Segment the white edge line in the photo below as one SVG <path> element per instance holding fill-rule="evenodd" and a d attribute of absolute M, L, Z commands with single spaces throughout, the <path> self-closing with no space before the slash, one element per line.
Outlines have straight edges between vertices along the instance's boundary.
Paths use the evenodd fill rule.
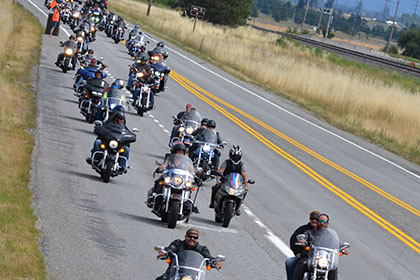
<path fill-rule="evenodd" d="M 183 227 L 193 227 L 207 230 L 214 231 L 221 233 L 238 233 L 238 231 L 234 229 L 224 228 L 204 227 L 206 226 L 203 226 L 195 225 L 188 223 L 189 224 L 183 223 L 179 223 L 177 224 Z"/>
<path fill-rule="evenodd" d="M 356 147 L 363 151 L 368 153 L 396 167 L 417 178 L 420 179 L 420 175 L 418 175 L 391 161 L 353 142 L 343 137 L 338 135 L 335 133 L 324 128 L 289 111 L 284 108 L 249 90 L 222 76 L 209 69 L 189 58 L 178 52 L 173 49 L 166 47 L 168 49 L 196 65 L 212 74 L 233 85 L 264 101 L 273 106 L 296 118 L 313 126 L 331 135 L 336 137 L 341 140 Z M 152 40 L 158 42 L 151 37 L 147 35 L 145 36 L 148 37 Z"/>

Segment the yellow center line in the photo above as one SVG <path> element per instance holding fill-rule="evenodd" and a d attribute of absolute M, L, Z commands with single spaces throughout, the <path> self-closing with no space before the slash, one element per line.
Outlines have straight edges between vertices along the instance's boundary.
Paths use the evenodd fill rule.
<path fill-rule="evenodd" d="M 420 217 L 420 210 L 419 210 L 395 197 L 371 183 L 331 161 L 327 159 L 294 140 L 270 126 L 258 119 L 241 110 L 219 98 L 210 93 L 191 82 L 177 73 L 173 72 L 178 78 L 191 86 L 202 93 L 224 105 L 260 125 L 271 132 L 282 138 L 293 145 L 318 159 L 322 162 L 332 167 L 350 177 L 363 185 L 395 203 L 401 207 L 416 215 Z"/>
<path fill-rule="evenodd" d="M 211 106 L 238 125 L 240 127 L 278 154 L 286 159 L 296 166 L 306 174 L 349 204 L 389 232 L 415 251 L 420 254 L 420 244 L 415 240 L 383 218 L 348 194 L 333 184 L 306 165 L 274 144 L 252 128 L 217 104 L 210 100 L 181 79 L 179 74 L 172 72 L 171 77 L 182 86 L 190 92 Z"/>

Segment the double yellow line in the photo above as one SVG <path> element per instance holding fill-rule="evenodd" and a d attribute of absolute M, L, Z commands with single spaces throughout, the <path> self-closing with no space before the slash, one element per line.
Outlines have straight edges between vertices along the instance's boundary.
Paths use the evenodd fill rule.
<path fill-rule="evenodd" d="M 361 178 L 331 162 L 312 151 L 290 138 L 251 116 L 202 89 L 176 72 L 172 70 L 171 77 L 187 90 L 214 108 L 253 136 L 272 150 L 286 159 L 296 166 L 309 176 L 342 199 L 392 234 L 415 251 L 420 254 L 420 244 L 415 240 L 370 209 L 317 173 L 308 166 L 280 148 L 253 129 L 248 125 L 205 96 L 206 95 L 231 109 L 245 116 L 293 144 L 299 147 L 324 162 L 357 180 L 364 183 L 377 192 L 385 196 L 401 206 L 414 213 L 419 216 L 420 211 L 397 199 L 383 191 Z"/>

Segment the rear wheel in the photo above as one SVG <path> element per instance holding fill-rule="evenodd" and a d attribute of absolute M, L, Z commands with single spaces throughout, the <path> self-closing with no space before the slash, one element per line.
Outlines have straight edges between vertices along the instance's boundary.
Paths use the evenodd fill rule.
<path fill-rule="evenodd" d="M 111 160 L 107 160 L 106 162 L 106 166 L 104 170 L 102 171 L 103 173 L 102 177 L 103 181 L 103 182 L 108 183 L 110 180 L 110 176 L 111 178 L 113 163 L 115 163 Z"/>
<path fill-rule="evenodd" d="M 232 201 L 227 201 L 226 204 L 224 211 L 224 217 L 223 221 L 222 226 L 226 228 L 229 226 L 230 221 L 233 216 L 234 204 Z"/>
<path fill-rule="evenodd" d="M 180 201 L 178 200 L 172 200 L 171 203 L 169 211 L 168 220 L 168 228 L 175 228 L 178 220 L 179 211 L 180 207 Z"/>

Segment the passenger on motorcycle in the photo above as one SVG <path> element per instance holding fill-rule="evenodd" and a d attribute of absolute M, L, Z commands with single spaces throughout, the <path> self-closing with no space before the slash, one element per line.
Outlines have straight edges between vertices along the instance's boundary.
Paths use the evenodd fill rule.
<path fill-rule="evenodd" d="M 104 120 L 103 111 L 107 109 L 104 107 L 106 103 L 105 100 L 109 97 L 115 98 L 119 98 L 122 102 L 123 103 L 125 103 L 125 97 L 122 89 L 123 89 L 124 85 L 123 81 L 119 79 L 116 79 L 111 85 L 109 88 L 105 89 L 101 102 L 100 106 L 99 104 L 100 109 L 98 109 L 95 118 L 96 121 L 100 121 Z"/>
<path fill-rule="evenodd" d="M 75 54 L 77 47 L 77 44 L 73 35 L 72 34 L 69 38 L 69 40 L 61 44 L 60 42 L 60 45 L 61 47 L 68 48 L 72 49 L 74 54 Z M 61 62 L 64 58 L 64 54 L 62 51 L 58 56 L 55 65 L 59 67 Z M 72 58 L 71 62 L 72 64 L 72 68 L 74 71 L 77 62 L 77 58 L 76 55 L 73 55 Z"/>
<path fill-rule="evenodd" d="M 92 59 L 96 59 L 95 54 L 94 56 L 94 51 L 93 49 L 89 49 L 86 55 L 82 57 L 81 56 L 80 62 L 81 60 L 81 65 L 85 67 L 89 65 L 90 64 Z"/>
<path fill-rule="evenodd" d="M 200 136 L 205 129 L 207 129 L 207 124 L 209 120 L 207 118 L 203 118 L 201 121 L 200 126 L 193 134 L 193 135 L 196 139 L 202 137 Z"/>
<path fill-rule="evenodd" d="M 237 173 L 241 174 L 244 183 L 244 187 L 245 191 L 248 191 L 247 176 L 247 172 L 245 164 L 241 160 L 242 156 L 242 152 L 240 147 L 234 145 L 229 152 L 229 159 L 225 160 L 221 165 L 217 172 L 221 173 L 225 177 L 231 173 Z M 216 194 L 220 187 L 223 182 L 223 178 L 218 176 L 216 180 L 216 184 L 212 188 L 211 200 L 210 203 L 209 208 L 214 208 L 214 202 Z M 240 215 L 240 207 L 235 215 Z"/>
<path fill-rule="evenodd" d="M 286 270 L 287 276 L 287 280 L 293 280 L 293 272 L 297 262 L 300 259 L 307 256 L 307 253 L 302 246 L 298 246 L 294 243 L 297 243 L 297 235 L 302 234 L 311 229 L 315 231 L 317 230 L 319 216 L 320 212 L 318 211 L 312 211 L 309 215 L 309 221 L 307 224 L 303 225 L 296 229 L 290 238 L 290 248 L 293 252 L 295 256 L 287 259 L 285 263 Z"/>
<path fill-rule="evenodd" d="M 125 125 L 125 115 L 124 111 L 116 111 L 113 115 L 111 121 L 103 126 L 105 128 L 110 128 L 113 126 L 117 125 L 128 130 L 128 129 Z M 91 157 L 86 158 L 86 162 L 91 165 L 94 164 L 98 164 L 101 159 L 95 158 L 93 158 L 94 153 L 101 150 L 100 146 L 102 142 L 98 137 L 95 141 L 93 147 L 91 151 Z M 126 169 L 127 164 L 126 160 L 121 160 L 120 164 L 120 168 L 119 172 L 123 174 Z M 126 158 L 128 162 L 129 154 L 130 150 L 129 145 L 124 148 L 126 149 L 125 150 L 123 154 L 122 152 L 122 156 Z"/>
<path fill-rule="evenodd" d="M 168 252 L 172 252 L 178 254 L 183 251 L 188 250 L 192 250 L 197 252 L 201 254 L 205 258 L 207 258 L 211 260 L 216 258 L 211 256 L 211 255 L 207 247 L 203 245 L 199 245 L 198 241 L 200 233 L 196 228 L 191 228 L 186 231 L 185 239 L 183 240 L 178 239 L 171 242 L 169 246 L 165 248 L 165 252 L 161 251 L 158 253 L 157 258 L 161 258 L 166 256 Z M 160 276 L 155 279 L 157 280 L 165 280 L 169 279 L 170 273 L 170 265 L 165 273 Z M 221 269 L 222 265 L 218 260 L 215 264 L 217 269 Z"/>

